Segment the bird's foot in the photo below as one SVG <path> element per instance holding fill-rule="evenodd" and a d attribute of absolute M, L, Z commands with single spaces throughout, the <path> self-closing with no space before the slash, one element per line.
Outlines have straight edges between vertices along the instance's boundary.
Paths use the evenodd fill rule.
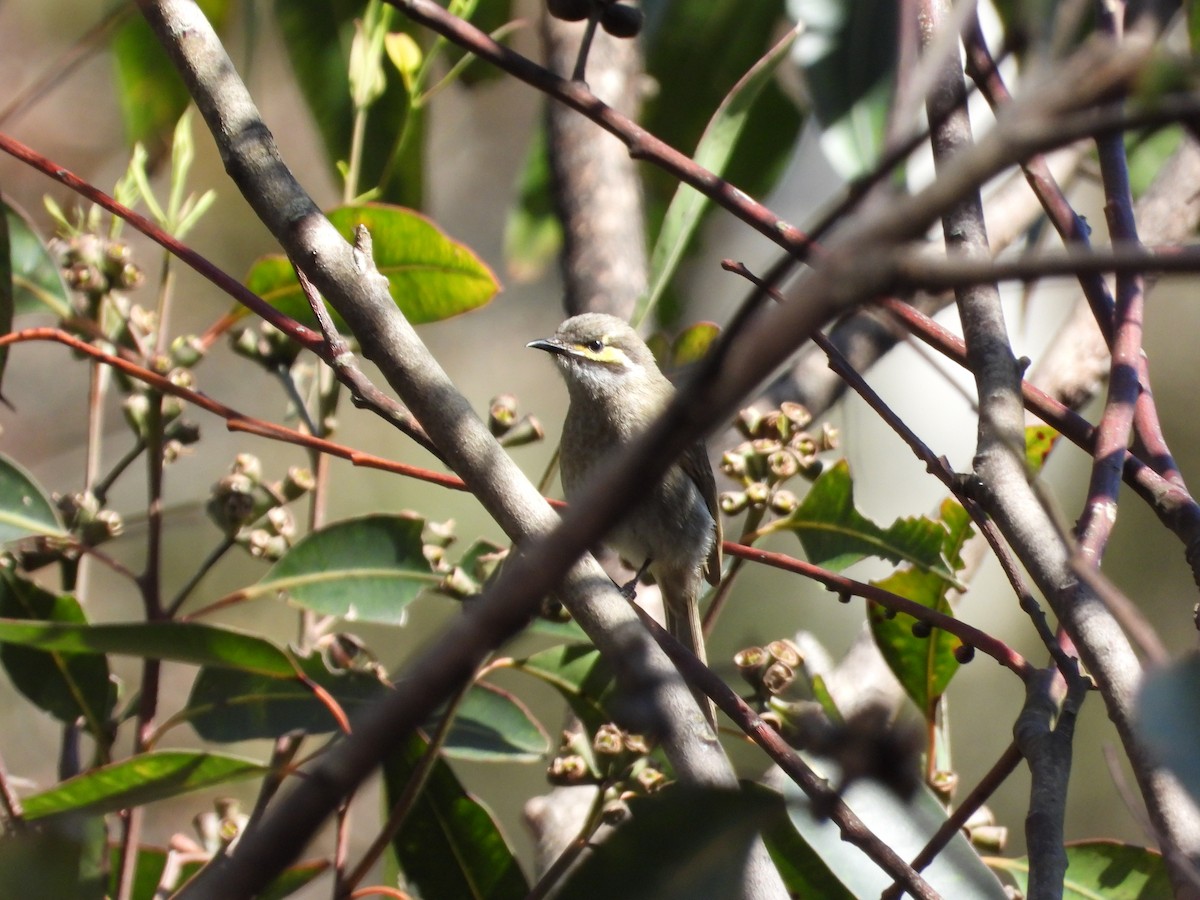
<path fill-rule="evenodd" d="M 636 596 L 637 584 L 646 573 L 651 565 L 652 560 L 647 558 L 632 579 L 622 585 L 618 586 L 620 592 L 627 601 L 632 601 Z"/>

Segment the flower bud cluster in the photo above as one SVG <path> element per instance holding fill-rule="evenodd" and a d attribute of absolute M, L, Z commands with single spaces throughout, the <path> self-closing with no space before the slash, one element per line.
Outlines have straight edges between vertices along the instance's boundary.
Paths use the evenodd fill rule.
<path fill-rule="evenodd" d="M 124 524 L 121 515 L 113 510 L 104 508 L 98 498 L 90 491 L 65 495 L 55 495 L 54 499 L 68 530 L 75 534 L 82 545 L 89 547 L 97 546 L 119 536 L 123 531 Z"/>
<path fill-rule="evenodd" d="M 207 515 L 221 531 L 243 547 L 253 556 L 269 560 L 279 559 L 294 542 L 296 530 L 294 518 L 287 504 L 303 496 L 315 486 L 315 479 L 307 469 L 292 467 L 281 481 L 269 482 L 263 480 L 261 461 L 251 453 L 237 454 L 228 474 L 219 479 L 213 487 L 206 508 Z"/>
<path fill-rule="evenodd" d="M 763 647 L 750 647 L 740 650 L 733 658 L 742 678 L 754 689 L 755 698 L 761 708 L 768 699 L 784 692 L 795 683 L 797 674 L 802 672 L 804 658 L 795 644 L 788 640 L 775 640 Z"/>
<path fill-rule="evenodd" d="M 423 553 L 435 572 L 442 573 L 442 578 L 434 590 L 455 600 L 465 600 L 480 594 L 484 586 L 498 570 L 509 553 L 507 548 L 480 539 L 468 548 L 456 564 L 450 563 L 445 557 L 446 549 L 458 539 L 454 533 L 455 524 L 452 519 L 442 523 L 427 522 L 423 535 Z"/>
<path fill-rule="evenodd" d="M 518 417 L 517 409 L 518 401 L 514 395 L 505 393 L 494 397 L 489 406 L 488 424 L 491 432 L 503 447 L 513 447 L 541 441 L 545 435 L 544 429 L 537 418 L 529 414 Z"/>
<path fill-rule="evenodd" d="M 287 335 L 267 322 L 259 321 L 256 326 L 247 322 L 230 331 L 232 349 L 238 354 L 259 364 L 273 373 L 290 367 L 300 353 L 301 347 Z"/>
<path fill-rule="evenodd" d="M 796 476 L 812 481 L 821 473 L 823 467 L 818 455 L 836 447 L 838 440 L 837 430 L 824 423 L 816 433 L 807 430 L 813 419 L 802 405 L 785 401 L 778 409 L 763 413 L 752 407 L 744 409 L 739 413 L 735 424 L 745 440 L 735 448 L 724 453 L 719 466 L 724 474 L 741 485 L 741 489 L 722 493 L 720 497 L 721 510 L 728 515 L 735 515 L 748 508 L 767 509 L 778 515 L 788 515 L 798 506 L 796 494 L 782 486 Z"/>
<path fill-rule="evenodd" d="M 550 763 L 547 776 L 552 783 L 562 785 L 604 785 L 606 793 L 605 818 L 611 820 L 623 815 L 624 803 L 630 798 L 655 792 L 667 782 L 666 776 L 649 757 L 650 745 L 643 736 L 625 731 L 611 722 L 600 726 L 590 740 L 582 731 L 564 731 L 559 749 Z"/>
<path fill-rule="evenodd" d="M 54 245 L 66 284 L 84 299 L 84 307 L 78 311 L 90 317 L 95 317 L 100 300 L 111 294 L 135 289 L 144 282 L 144 272 L 133 262 L 131 247 L 120 241 L 110 240 L 93 233 L 77 233 L 55 240 Z"/>

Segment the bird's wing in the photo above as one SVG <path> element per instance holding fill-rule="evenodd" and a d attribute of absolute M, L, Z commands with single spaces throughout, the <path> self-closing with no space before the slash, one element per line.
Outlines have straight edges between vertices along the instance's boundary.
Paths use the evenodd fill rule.
<path fill-rule="evenodd" d="M 705 578 L 712 585 L 717 585 L 721 577 L 721 554 L 722 532 L 721 520 L 718 505 L 715 479 L 709 462 L 706 448 L 703 442 L 697 442 L 686 451 L 680 461 L 681 467 L 697 486 L 714 521 L 715 535 L 705 569 Z"/>

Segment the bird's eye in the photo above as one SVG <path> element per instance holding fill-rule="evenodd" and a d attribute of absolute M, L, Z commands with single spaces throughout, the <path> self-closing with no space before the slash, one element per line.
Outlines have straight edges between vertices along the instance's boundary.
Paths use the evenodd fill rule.
<path fill-rule="evenodd" d="M 595 339 L 588 342 L 584 345 L 586 349 L 594 353 L 600 352 L 604 346 L 604 342 L 599 339 Z"/>

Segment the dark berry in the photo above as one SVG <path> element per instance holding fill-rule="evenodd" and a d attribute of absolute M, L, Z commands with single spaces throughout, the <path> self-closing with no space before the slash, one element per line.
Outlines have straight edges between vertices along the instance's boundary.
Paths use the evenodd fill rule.
<path fill-rule="evenodd" d="M 591 10 L 591 0 L 547 0 L 548 12 L 554 17 L 566 21 L 579 21 L 587 18 Z"/>
<path fill-rule="evenodd" d="M 606 32 L 617 38 L 632 38 L 640 32 L 643 22 L 643 15 L 640 9 L 620 3 L 613 3 L 603 9 L 600 18 L 600 23 Z"/>

